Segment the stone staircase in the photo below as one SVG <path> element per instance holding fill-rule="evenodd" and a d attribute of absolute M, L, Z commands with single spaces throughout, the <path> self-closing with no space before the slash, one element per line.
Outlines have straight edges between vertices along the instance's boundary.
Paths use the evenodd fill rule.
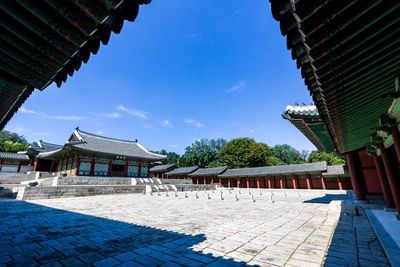
<path fill-rule="evenodd" d="M 201 185 L 193 184 L 191 180 L 173 179 L 143 178 L 100 177 L 67 176 L 65 177 L 53 177 L 35 180 L 25 181 L 18 187 L 13 188 L 14 193 L 16 193 L 16 199 L 23 200 L 54 198 L 89 196 L 107 194 L 149 193 L 152 192 L 182 191 L 201 190 L 212 190 L 216 189 L 216 185 Z"/>

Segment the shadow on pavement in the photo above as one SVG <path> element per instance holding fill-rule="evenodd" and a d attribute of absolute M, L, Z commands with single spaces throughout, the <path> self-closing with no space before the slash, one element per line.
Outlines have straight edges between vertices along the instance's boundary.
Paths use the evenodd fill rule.
<path fill-rule="evenodd" d="M 128 266 L 159 266 L 165 264 L 169 266 L 179 266 L 178 264 L 186 266 L 243 266 L 246 262 L 238 262 L 232 259 L 217 257 L 192 250 L 193 246 L 206 240 L 205 236 L 201 234 L 193 236 L 175 232 L 163 230 L 72 212 L 16 200 L 0 199 L 0 229 L 1 233 L 0 240 L 0 263 L 6 264 L 10 266 L 33 265 L 42 265 L 51 263 L 52 266 L 70 266 L 91 265 L 112 266 L 124 263 Z M 133 216 L 131 213 L 126 216 Z"/>

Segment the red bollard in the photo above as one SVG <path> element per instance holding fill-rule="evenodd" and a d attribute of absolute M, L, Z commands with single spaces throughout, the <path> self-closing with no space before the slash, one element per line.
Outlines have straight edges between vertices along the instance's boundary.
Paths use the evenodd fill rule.
<path fill-rule="evenodd" d="M 356 216 L 360 216 L 359 210 L 358 207 L 355 207 L 355 210 Z"/>

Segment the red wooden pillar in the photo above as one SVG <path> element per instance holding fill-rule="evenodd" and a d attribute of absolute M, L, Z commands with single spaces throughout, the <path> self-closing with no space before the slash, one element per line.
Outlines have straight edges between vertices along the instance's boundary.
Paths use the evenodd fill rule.
<path fill-rule="evenodd" d="M 297 175 L 293 175 L 292 177 L 293 187 L 294 189 L 298 189 L 297 177 L 299 177 Z"/>
<path fill-rule="evenodd" d="M 22 162 L 18 161 L 18 165 L 17 172 L 20 172 L 21 168 L 21 163 Z"/>
<path fill-rule="evenodd" d="M 211 183 L 214 183 L 214 179 L 215 178 L 211 177 Z M 222 186 L 222 181 L 221 184 Z"/>
<path fill-rule="evenodd" d="M 284 187 L 283 180 L 283 176 L 279 176 L 280 188 L 283 189 Z"/>
<path fill-rule="evenodd" d="M 141 163 L 139 163 L 138 166 L 138 177 L 141 177 Z"/>
<path fill-rule="evenodd" d="M 260 187 L 260 178 L 259 177 L 255 178 L 258 180 L 256 180 L 257 186 L 258 190 Z"/>
<path fill-rule="evenodd" d="M 37 171 L 38 158 L 35 158 L 33 171 Z"/>
<path fill-rule="evenodd" d="M 247 188 L 250 188 L 249 178 L 247 176 L 246 178 L 246 184 Z"/>
<path fill-rule="evenodd" d="M 109 178 L 112 174 L 112 160 L 110 160 L 108 164 L 109 165 L 108 170 L 107 176 L 109 176 Z"/>
<path fill-rule="evenodd" d="M 205 176 L 203 179 L 204 180 L 204 184 L 208 183 L 207 182 L 206 178 L 207 179 Z"/>
<path fill-rule="evenodd" d="M 355 152 L 351 152 L 346 154 L 346 158 L 351 178 L 351 179 L 353 190 L 357 200 L 365 200 L 365 194 L 363 188 L 361 179 L 363 178 L 360 176 L 358 168 L 359 168 L 358 159 L 358 154 Z"/>
<path fill-rule="evenodd" d="M 238 179 L 236 180 L 237 184 L 237 188 L 240 188 L 240 180 L 241 178 L 240 177 L 235 179 Z"/>
<path fill-rule="evenodd" d="M 337 179 L 338 186 L 339 190 L 343 190 L 343 188 L 340 176 L 338 176 Z"/>
<path fill-rule="evenodd" d="M 78 176 L 79 174 L 80 162 L 80 158 L 81 157 L 77 156 L 77 162 L 75 170 L 75 176 Z M 53 160 L 52 164 L 53 166 L 53 162 L 54 162 Z"/>
<path fill-rule="evenodd" d="M 312 180 L 311 180 L 312 178 L 310 174 L 306 174 L 307 189 L 310 189 L 314 188 L 312 186 Z"/>
<path fill-rule="evenodd" d="M 161 174 L 161 178 L 165 179 L 164 178 L 165 175 L 163 171 Z"/>
<path fill-rule="evenodd" d="M 270 190 L 272 188 L 271 183 L 271 181 L 272 177 L 267 177 L 267 181 L 268 187 Z"/>
<path fill-rule="evenodd" d="M 381 160 L 377 155 L 378 154 L 374 153 L 372 154 L 375 165 L 377 172 L 379 181 L 382 189 L 385 202 L 387 207 L 389 208 L 393 208 L 395 207 L 393 198 L 388 180 L 387 176 L 385 172 L 384 167 Z"/>
<path fill-rule="evenodd" d="M 93 158 L 91 163 L 91 167 L 89 175 L 92 176 L 94 176 L 95 160 L 95 158 Z"/>
<path fill-rule="evenodd" d="M 324 190 L 328 189 L 327 188 L 326 185 L 326 181 L 321 172 L 320 177 L 323 191 Z"/>
<path fill-rule="evenodd" d="M 230 189 L 231 185 L 231 178 L 228 178 L 228 186 Z"/>
<path fill-rule="evenodd" d="M 390 161 L 389 156 L 386 149 L 383 144 L 384 143 L 379 143 L 379 148 L 381 152 L 384 167 L 385 167 L 386 172 L 391 190 L 395 205 L 398 212 L 400 215 L 400 183 L 397 178 L 391 162 Z"/>
<path fill-rule="evenodd" d="M 390 129 L 392 136 L 395 149 L 397 157 L 397 162 L 399 165 L 400 167 L 400 136 L 399 131 L 397 125 L 395 126 L 391 126 Z"/>
<path fill-rule="evenodd" d="M 196 177 L 196 183 L 199 184 L 199 177 Z"/>

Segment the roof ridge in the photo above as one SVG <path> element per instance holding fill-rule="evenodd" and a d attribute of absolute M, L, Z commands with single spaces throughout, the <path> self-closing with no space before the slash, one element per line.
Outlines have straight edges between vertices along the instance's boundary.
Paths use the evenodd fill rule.
<path fill-rule="evenodd" d="M 78 133 L 82 133 L 96 137 L 105 139 L 119 141 L 123 142 L 127 142 L 131 143 L 138 144 L 138 141 L 136 140 L 137 141 L 133 140 L 135 141 L 130 140 L 120 139 L 109 137 L 104 136 L 96 134 L 91 133 L 77 129 Z"/>

